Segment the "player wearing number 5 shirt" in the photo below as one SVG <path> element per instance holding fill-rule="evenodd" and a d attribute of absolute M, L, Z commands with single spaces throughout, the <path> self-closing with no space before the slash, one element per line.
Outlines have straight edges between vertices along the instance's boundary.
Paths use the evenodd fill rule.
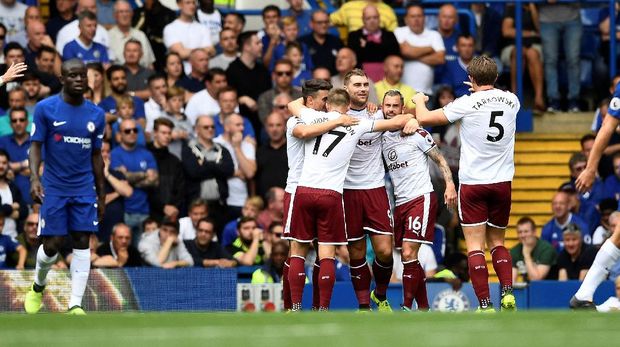
<path fill-rule="evenodd" d="M 493 88 L 498 75 L 496 63 L 490 57 L 480 56 L 473 59 L 468 66 L 467 70 L 473 93 L 459 98 L 441 109 L 430 111 L 425 106 L 428 97 L 420 93 L 414 96 L 413 100 L 416 105 L 416 114 L 421 126 L 437 125 L 461 121 L 460 138 L 462 144 L 460 158 L 458 211 L 466 241 L 470 277 L 482 311 L 492 311 L 493 307 L 490 298 L 488 280 L 488 271 L 484 254 L 485 244 L 491 249 L 492 263 L 501 285 L 501 310 L 515 310 L 516 305 L 512 289 L 511 259 L 508 250 L 504 247 L 505 229 L 508 224 L 511 202 L 511 184 L 514 174 L 514 149 L 516 116 L 520 108 L 520 102 L 514 94 Z"/>

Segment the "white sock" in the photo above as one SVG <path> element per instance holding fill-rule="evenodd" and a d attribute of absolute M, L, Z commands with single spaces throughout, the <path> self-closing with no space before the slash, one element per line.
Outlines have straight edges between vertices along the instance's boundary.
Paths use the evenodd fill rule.
<path fill-rule="evenodd" d="M 603 280 L 604 281 L 607 277 L 610 269 L 620 258 L 620 249 L 617 247 L 608 239 L 603 244 L 598 252 L 592 265 L 588 271 L 580 287 L 575 296 L 578 300 L 587 301 L 592 301 L 594 292 Z"/>
<path fill-rule="evenodd" d="M 69 308 L 76 306 L 81 306 L 82 300 L 86 287 L 90 269 L 90 249 L 73 249 L 73 258 L 70 265 L 71 279 L 71 296 L 69 304 Z"/>
<path fill-rule="evenodd" d="M 35 277 L 34 282 L 39 286 L 44 286 L 48 283 L 46 278 L 49 271 L 52 265 L 57 261 L 58 253 L 51 257 L 47 256 L 43 249 L 43 245 L 40 245 L 37 252 L 35 271 Z"/>

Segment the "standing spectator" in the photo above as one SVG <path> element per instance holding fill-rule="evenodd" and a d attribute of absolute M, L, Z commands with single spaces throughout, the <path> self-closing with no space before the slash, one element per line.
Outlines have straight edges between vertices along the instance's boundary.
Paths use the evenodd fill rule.
<path fill-rule="evenodd" d="M 263 29 L 259 30 L 257 33 L 258 38 L 263 42 L 263 56 L 267 55 L 271 56 L 271 52 L 269 52 L 269 48 L 272 44 L 275 47 L 280 41 L 282 32 L 280 26 L 281 12 L 279 7 L 271 4 L 264 7 L 261 12 L 261 18 L 263 22 Z"/>
<path fill-rule="evenodd" d="M 405 102 L 405 112 L 412 113 L 414 112 L 415 105 L 411 99 L 415 94 L 415 90 L 410 86 L 403 83 L 402 80 L 404 68 L 404 60 L 398 55 L 391 55 L 386 58 L 384 64 L 384 79 L 375 84 L 375 91 L 380 101 L 382 101 L 385 93 L 392 89 L 399 90 L 402 95 Z"/>
<path fill-rule="evenodd" d="M 144 129 L 146 121 L 145 122 L 144 102 L 132 92 L 128 92 L 127 87 L 127 74 L 126 70 L 123 66 L 113 65 L 106 71 L 106 75 L 111 91 L 111 95 L 103 99 L 98 105 L 101 108 L 106 112 L 106 121 L 108 122 L 115 121 L 118 117 L 116 116 L 117 110 L 116 100 L 121 98 L 123 96 L 130 96 L 133 100 L 135 111 L 134 117 Z"/>
<path fill-rule="evenodd" d="M 30 205 L 33 203 L 30 193 L 30 183 L 29 179 L 30 173 L 29 167 L 28 152 L 31 142 L 30 134 L 27 130 L 27 126 L 31 123 L 25 109 L 21 108 L 12 108 L 8 116 L 12 130 L 12 134 L 0 137 L 0 148 L 10 154 L 11 159 L 8 165 L 14 176 L 13 183 L 16 185 L 25 204 Z"/>
<path fill-rule="evenodd" d="M 248 196 L 248 184 L 253 178 L 256 172 L 256 167 L 255 148 L 253 144 L 246 140 L 243 136 L 244 125 L 242 116 L 236 114 L 231 114 L 224 119 L 224 133 L 215 138 L 213 141 L 225 147 L 231 155 L 235 169 L 234 176 L 228 179 L 228 186 L 229 194 L 227 200 L 229 220 L 236 218 L 241 214 L 241 209 Z"/>
<path fill-rule="evenodd" d="M 213 116 L 199 116 L 195 125 L 196 138 L 190 140 L 182 150 L 182 162 L 186 179 L 186 201 L 192 201 L 198 198 L 203 199 L 208 202 L 209 210 L 216 221 L 216 227 L 220 228 L 225 223 L 226 201 L 229 194 L 227 179 L 233 176 L 235 169 L 231 155 L 227 149 L 214 141 L 215 127 Z"/>
<path fill-rule="evenodd" d="M 284 58 L 288 60 L 292 63 L 293 69 L 293 75 L 292 84 L 294 87 L 301 88 L 301 85 L 307 80 L 311 79 L 312 75 L 311 70 L 307 68 L 307 64 L 304 61 L 304 57 L 308 57 L 308 55 L 304 53 L 302 46 L 296 42 L 291 42 L 286 45 Z"/>
<path fill-rule="evenodd" d="M 499 56 L 499 44 L 501 40 L 501 23 L 502 19 L 500 14 L 496 12 L 493 8 L 482 2 L 478 3 L 472 3 L 470 8 L 475 17 L 476 31 L 476 52 L 481 55 L 486 55 L 491 57 L 495 57 Z"/>
<path fill-rule="evenodd" d="M 580 16 L 580 3 L 569 3 L 561 4 L 549 1 L 549 3 L 542 3 L 538 5 L 538 11 L 542 44 L 547 99 L 549 104 L 548 111 L 553 112 L 560 110 L 560 98 L 558 78 L 559 47 L 562 39 L 564 49 L 568 79 L 568 112 L 579 112 L 578 99 L 580 95 L 580 55 L 582 31 L 582 24 Z"/>
<path fill-rule="evenodd" d="M 114 4 L 115 0 L 114 1 L 110 0 L 97 0 L 97 6 L 98 10 L 97 15 L 97 21 L 107 29 L 109 30 L 114 24 Z"/>
<path fill-rule="evenodd" d="M 261 123 L 265 123 L 267 117 L 273 110 L 273 103 L 275 96 L 281 93 L 286 93 L 290 94 L 292 99 L 296 99 L 302 96 L 301 91 L 297 88 L 293 87 L 292 83 L 293 75 L 293 66 L 291 62 L 285 58 L 276 62 L 272 74 L 273 88 L 266 91 L 261 94 L 258 99 L 258 112 Z"/>
<path fill-rule="evenodd" d="M 447 61 L 442 70 L 443 72 L 441 82 L 441 84 L 450 86 L 453 90 L 457 98 L 469 94 L 469 85 L 463 83 L 469 81 L 467 70 L 468 65 L 474 56 L 474 51 L 475 39 L 470 35 L 466 34 L 459 36 L 456 42 L 458 57 Z"/>
<path fill-rule="evenodd" d="M 525 63 L 532 83 L 535 95 L 534 106 L 537 111 L 545 111 L 545 106 L 543 92 L 544 76 L 542 62 L 542 51 L 537 9 L 533 3 L 522 5 L 523 12 L 522 41 L 522 59 Z M 516 86 L 517 82 L 516 73 L 516 54 L 514 42 L 516 36 L 515 21 L 515 5 L 508 4 L 505 11 L 504 18 L 502 22 L 502 34 L 509 44 L 502 49 L 501 56 L 502 63 L 506 66 L 510 66 L 511 76 L 511 90 L 516 93 Z"/>
<path fill-rule="evenodd" d="M 272 113 L 265 119 L 265 127 L 268 137 L 268 141 L 266 142 L 257 149 L 256 156 L 257 171 L 256 172 L 256 191 L 259 196 L 264 196 L 267 191 L 272 187 L 277 187 L 284 188 L 286 184 L 286 180 L 288 172 L 286 137 L 285 135 L 286 129 L 284 117 L 277 113 Z M 266 228 L 268 225 L 261 224 Z"/>
<path fill-rule="evenodd" d="M 191 72 L 191 67 L 188 60 L 193 49 L 200 48 L 204 49 L 210 54 L 215 52 L 210 39 L 210 33 L 207 28 L 195 20 L 196 8 L 196 4 L 195 0 L 176 0 L 180 10 L 178 18 L 174 21 L 166 26 L 163 31 L 163 37 L 164 43 L 170 52 L 176 52 L 184 61 L 184 70 L 187 75 Z"/>
<path fill-rule="evenodd" d="M 575 280 L 583 281 L 588 270 L 592 265 L 596 256 L 597 250 L 595 247 L 584 244 L 580 227 L 570 222 L 562 233 L 564 249 L 559 253 L 557 262 L 558 266 L 558 281 Z"/>
<path fill-rule="evenodd" d="M 114 17 L 117 24 L 109 29 L 108 33 L 110 40 L 110 49 L 113 53 L 116 63 L 121 64 L 125 64 L 125 58 L 123 52 L 125 48 L 126 44 L 129 40 L 136 40 L 140 43 L 143 53 L 140 58 L 139 63 L 143 68 L 152 68 L 155 58 L 154 52 L 148 39 L 144 32 L 132 27 L 132 22 L 133 10 L 130 4 L 124 0 L 116 0 L 114 4 Z"/>
<path fill-rule="evenodd" d="M 226 249 L 233 257 L 237 261 L 240 266 L 262 265 L 264 262 L 265 253 L 262 246 L 263 232 L 257 225 L 255 218 L 242 217 L 239 221 L 237 229 L 239 237 Z"/>
<path fill-rule="evenodd" d="M 75 20 L 76 16 L 75 17 L 74 7 L 76 3 L 76 0 L 55 0 L 56 12 L 56 16 L 53 16 L 47 21 L 46 30 L 47 33 L 51 38 L 55 43 L 57 36 L 58 32 L 66 25 Z"/>
<path fill-rule="evenodd" d="M 269 42 L 276 42 L 273 47 L 270 46 L 266 54 L 263 55 L 263 63 L 272 71 L 276 62 L 287 55 L 288 46 L 293 43 L 299 46 L 301 59 L 300 63 L 298 65 L 304 70 L 311 71 L 313 67 L 311 57 L 305 44 L 298 42 L 298 38 L 299 28 L 298 24 L 293 17 L 288 16 L 281 19 L 282 31 L 282 36 L 276 41 L 272 40 Z"/>
<path fill-rule="evenodd" d="M 226 86 L 219 90 L 217 95 L 218 105 L 220 109 L 220 113 L 215 115 L 213 118 L 215 123 L 215 135 L 218 136 L 224 133 L 224 122 L 227 117 L 232 114 L 238 114 L 239 106 L 237 101 L 238 99 L 236 90 L 232 87 Z M 243 116 L 243 134 L 244 138 L 250 137 L 248 138 L 256 139 L 255 132 L 249 119 Z"/>
<path fill-rule="evenodd" d="M 0 195 L 1 199 L 0 204 L 0 213 L 3 218 L 2 229 L 2 234 L 13 238 L 17 237 L 17 233 L 20 229 L 21 223 L 26 217 L 28 213 L 28 208 L 22 197 L 18 187 L 8 178 L 9 170 L 10 155 L 5 150 L 0 150 Z"/>
<path fill-rule="evenodd" d="M 450 73 L 446 71 L 446 64 L 457 60 L 458 56 L 457 51 L 457 41 L 461 31 L 457 28 L 458 22 L 458 16 L 456 8 L 451 4 L 443 4 L 439 10 L 437 30 L 441 36 L 444 43 L 445 51 L 445 64 L 436 66 L 435 71 L 435 82 L 439 82 L 448 76 L 444 76 Z"/>
<path fill-rule="evenodd" d="M 333 74 L 337 73 L 336 66 L 336 56 L 338 52 L 343 46 L 342 42 L 340 38 L 328 33 L 329 23 L 329 16 L 324 10 L 320 9 L 313 12 L 310 23 L 311 33 L 305 35 L 299 38 L 299 42 L 305 44 L 308 48 L 309 54 L 314 67 L 325 67 Z"/>
<path fill-rule="evenodd" d="M 196 231 L 196 235 L 194 239 L 184 240 L 185 245 L 188 251 L 193 256 L 194 266 L 210 267 L 227 268 L 236 266 L 237 263 L 219 243 L 214 240 L 215 231 L 214 230 L 214 224 L 209 218 L 203 218 L 198 221 Z"/>
<path fill-rule="evenodd" d="M 361 63 L 363 69 L 374 82 L 380 81 L 383 77 L 383 63 L 388 56 L 393 55 L 400 55 L 400 51 L 399 44 L 393 32 L 380 28 L 380 18 L 379 12 L 374 5 L 369 5 L 364 8 L 362 18 L 364 26 L 360 29 L 349 33 L 348 38 L 348 47 L 352 49 L 356 54 L 358 63 Z"/>
<path fill-rule="evenodd" d="M 172 133 L 174 129 L 174 123 L 168 119 L 164 118 L 155 119 L 154 126 L 153 141 L 148 144 L 147 148 L 152 154 L 157 164 L 159 181 L 157 186 L 151 193 L 149 197 L 150 212 L 150 216 L 156 219 L 161 220 L 165 219 L 175 221 L 179 218 L 179 211 L 183 206 L 183 201 L 185 197 L 184 187 L 185 181 L 183 169 L 180 161 L 177 156 L 171 154 L 168 148 L 172 139 Z"/>
<path fill-rule="evenodd" d="M 517 282 L 520 275 L 522 282 L 536 281 L 547 279 L 553 279 L 554 274 L 551 271 L 556 264 L 557 254 L 554 248 L 547 242 L 538 238 L 537 235 L 535 222 L 529 217 L 522 217 L 517 223 L 517 231 L 519 243 L 510 250 L 512 261 L 512 272 L 513 282 Z"/>
<path fill-rule="evenodd" d="M 225 71 L 219 68 L 211 68 L 207 71 L 204 83 L 205 88 L 202 90 L 194 94 L 189 100 L 185 108 L 185 114 L 188 118 L 190 124 L 194 125 L 199 115 L 207 115 L 213 117 L 220 113 L 220 107 L 218 101 L 219 92 L 223 90 L 228 85 Z"/>
<path fill-rule="evenodd" d="M 223 229 L 222 234 L 222 245 L 225 247 L 229 247 L 238 236 L 238 231 L 237 233 L 239 218 L 257 218 L 259 214 L 263 209 L 264 203 L 261 197 L 257 196 L 250 196 L 245 202 L 241 212 L 241 217 L 233 220 L 227 223 Z"/>
<path fill-rule="evenodd" d="M 191 71 L 187 74 L 179 79 L 176 84 L 193 94 L 198 92 L 204 88 L 204 82 L 208 68 L 209 58 L 207 53 L 204 49 L 196 48 L 191 51 L 188 59 L 191 66 Z"/>
<path fill-rule="evenodd" d="M 135 247 L 131 245 L 132 241 L 132 236 L 130 228 L 126 224 L 120 223 L 113 226 L 110 242 L 104 242 L 96 249 L 97 258 L 92 263 L 93 267 L 105 268 L 142 267 L 142 260 L 139 252 Z"/>
<path fill-rule="evenodd" d="M 147 149 L 137 146 L 137 135 L 138 129 L 134 120 L 127 119 L 120 122 L 120 130 L 121 138 L 120 145 L 112 150 L 111 155 L 111 162 L 110 166 L 114 169 L 124 174 L 127 180 L 133 188 L 133 194 L 125 199 L 125 223 L 131 227 L 134 243 L 140 239 L 141 229 L 141 223 L 147 218 L 150 213 L 147 194 L 147 189 L 157 187 L 158 183 L 158 170 L 154 157 Z"/>
<path fill-rule="evenodd" d="M 42 84 L 49 89 L 49 94 L 55 94 L 59 92 L 62 86 L 55 72 L 55 63 L 58 55 L 55 48 L 42 45 L 39 50 L 35 59 L 35 63 L 33 66 L 34 70 L 39 74 Z"/>
<path fill-rule="evenodd" d="M 339 74 L 332 76 L 331 81 L 333 88 L 344 88 L 344 78 L 347 73 L 354 69 L 357 65 L 357 61 L 356 56 L 354 51 L 347 47 L 344 47 L 338 51 L 336 61 L 336 69 Z M 372 80 L 368 80 L 369 84 L 368 101 L 379 105 L 379 99 L 376 93 L 376 89 Z"/>
<path fill-rule="evenodd" d="M 282 223 L 283 213 L 283 207 L 284 189 L 280 187 L 271 187 L 265 194 L 265 200 L 267 205 L 265 209 L 260 213 L 256 219 L 258 226 L 264 230 L 270 229 L 270 226 L 274 223 Z"/>
<path fill-rule="evenodd" d="M 5 218 L 1 212 L 0 215 L 0 269 L 7 269 L 8 267 L 6 261 L 13 253 L 18 253 L 18 259 L 17 264 L 15 268 L 19 270 L 23 270 L 25 265 L 27 254 L 25 247 L 18 243 L 13 236 L 5 235 L 3 231 Z"/>
<path fill-rule="evenodd" d="M 0 0 L 0 22 L 6 27 L 6 34 L 5 42 L 10 42 L 15 41 L 20 35 L 24 35 L 26 30 L 24 21 L 25 13 L 27 6 L 24 4 L 15 0 Z"/>
<path fill-rule="evenodd" d="M 169 52 L 165 57 L 165 62 L 164 71 L 166 74 L 166 83 L 168 87 L 176 86 L 178 82 L 184 75 L 183 68 L 183 62 L 180 55 L 174 52 Z"/>
<path fill-rule="evenodd" d="M 219 34 L 222 29 L 222 18 L 221 14 L 219 10 L 215 8 L 214 4 L 214 0 L 199 0 L 199 7 L 197 11 L 197 16 L 198 22 L 206 27 L 210 35 L 210 39 L 213 45 L 218 44 L 219 40 Z"/>
<path fill-rule="evenodd" d="M 333 25 L 346 28 L 346 32 L 350 33 L 363 27 L 362 15 L 363 9 L 369 4 L 376 6 L 380 14 L 381 21 L 380 26 L 390 31 L 394 31 L 398 24 L 394 10 L 388 5 L 381 0 L 353 0 L 344 4 L 336 11 L 330 15 L 330 19 Z"/>
<path fill-rule="evenodd" d="M 310 26 L 312 14 L 307 10 L 303 10 L 304 4 L 304 0 L 287 0 L 291 8 L 285 11 L 287 16 L 291 16 L 295 19 L 299 26 L 299 36 L 303 36 L 311 33 L 311 29 Z"/>
<path fill-rule="evenodd" d="M 165 221 L 160 227 L 158 235 L 154 234 L 153 237 L 144 238 L 140 241 L 139 248 L 142 258 L 147 265 L 169 269 L 192 266 L 194 265 L 193 259 L 187 250 L 184 243 L 178 238 L 179 233 L 178 226 L 175 222 Z"/>
<path fill-rule="evenodd" d="M 147 82 L 150 96 L 148 100 L 144 105 L 146 122 L 145 132 L 148 134 L 152 134 L 155 119 L 156 119 L 165 115 L 166 95 L 168 87 L 164 76 L 160 74 L 154 74 L 149 77 Z"/>
<path fill-rule="evenodd" d="M 188 216 L 179 219 L 179 237 L 183 240 L 192 240 L 196 237 L 196 233 L 199 221 L 204 218 L 207 218 L 209 214 L 208 205 L 206 201 L 201 199 L 196 199 L 190 203 L 188 210 Z"/>
<path fill-rule="evenodd" d="M 570 212 L 569 205 L 569 194 L 563 191 L 555 192 L 552 202 L 552 208 L 553 216 L 551 220 L 544 225 L 540 238 L 550 243 L 559 253 L 564 247 L 562 238 L 562 234 L 569 224 L 576 224 L 580 230 L 588 231 L 588 224 L 579 217 Z M 591 238 L 589 234 L 584 235 L 584 239 L 589 243 L 591 242 Z"/>
<path fill-rule="evenodd" d="M 184 92 L 182 88 L 176 87 L 170 87 L 166 94 L 166 111 L 163 118 L 170 120 L 173 124 L 172 137 L 172 141 L 169 146 L 170 153 L 179 158 L 181 158 L 181 150 L 184 143 L 186 141 L 193 135 L 193 126 L 182 111 L 183 109 Z"/>
<path fill-rule="evenodd" d="M 236 12 L 228 12 L 224 17 L 223 24 L 223 28 L 232 30 L 235 32 L 235 36 L 238 36 L 244 29 L 246 22 L 245 16 L 243 14 Z"/>
<path fill-rule="evenodd" d="M 105 205 L 107 213 L 105 213 L 103 218 L 99 225 L 98 237 L 101 242 L 108 243 L 114 225 L 124 222 L 125 206 L 125 198 L 130 197 L 133 193 L 133 188 L 127 181 L 125 175 L 121 172 L 110 167 L 110 153 L 111 149 L 110 142 L 102 141 L 101 153 L 104 164 L 105 190 Z"/>
<path fill-rule="evenodd" d="M 164 30 L 165 26 L 174 21 L 176 17 L 176 13 L 168 8 L 162 5 L 159 0 L 145 0 L 143 7 L 135 9 L 132 20 L 132 26 L 136 29 L 144 32 L 149 41 L 153 51 L 155 59 L 155 69 L 159 71 L 163 68 L 167 49 L 164 43 Z"/>
<path fill-rule="evenodd" d="M 238 38 L 238 44 L 241 54 L 237 59 L 230 64 L 227 70 L 227 76 L 228 84 L 237 90 L 241 113 L 251 121 L 256 133 L 261 127 L 258 115 L 258 106 L 257 101 L 260 94 L 271 87 L 270 77 L 268 71 L 263 64 L 258 63 L 258 59 L 262 57 L 262 44 L 255 31 L 248 31 L 240 34 Z"/>
<path fill-rule="evenodd" d="M 607 66 L 610 64 L 609 58 L 610 56 L 610 32 L 611 34 L 610 25 L 610 18 L 609 7 L 606 6 L 600 10 L 599 19 L 599 30 L 601 34 L 600 53 L 604 60 Z M 616 26 L 616 40 L 620 40 L 620 5 L 616 2 L 615 6 Z M 618 52 L 617 51 L 615 55 L 617 62 L 620 62 Z"/>
<path fill-rule="evenodd" d="M 575 182 L 577 178 L 586 167 L 589 153 L 580 152 L 576 152 L 571 155 L 568 165 L 570 170 L 570 180 L 562 185 L 568 184 L 573 188 L 575 188 Z M 580 200 L 585 204 L 596 205 L 604 198 L 608 195 L 604 182 L 600 177 L 596 177 L 589 192 L 584 193 L 580 195 Z M 609 165 L 613 167 L 613 163 Z"/>
<path fill-rule="evenodd" d="M 222 52 L 209 60 L 209 69 L 218 68 L 226 70 L 230 64 L 238 57 L 237 36 L 233 30 L 225 28 L 220 31 L 219 36 L 219 44 L 222 49 Z"/>
<path fill-rule="evenodd" d="M 30 21 L 26 29 L 27 31 L 27 43 L 25 47 L 26 64 L 30 66 L 35 66 L 35 60 L 42 46 L 54 47 L 54 44 L 51 38 L 47 35 L 45 31 L 45 27 L 43 23 L 39 21 Z M 60 64 L 60 59 L 55 57 L 55 63 L 57 69 Z"/>
<path fill-rule="evenodd" d="M 80 33 L 79 23 L 79 19 L 77 18 L 67 24 L 58 32 L 56 40 L 56 50 L 59 52 L 64 52 L 64 47 L 71 41 L 78 37 Z M 93 41 L 102 45 L 105 47 L 109 47 L 110 42 L 107 30 L 102 25 L 96 24 L 96 30 L 94 36 Z M 76 10 L 75 12 L 77 16 L 84 11 L 90 12 L 96 15 L 97 9 L 96 0 L 78 0 Z M 110 50 L 107 55 L 113 59 L 114 57 Z"/>
<path fill-rule="evenodd" d="M 135 96 L 143 100 L 147 100 L 150 96 L 150 92 L 148 88 L 148 78 L 156 72 L 139 64 L 143 55 L 143 48 L 141 42 L 135 39 L 129 39 L 125 44 L 123 55 L 125 61 L 124 65 L 126 69 L 127 77 L 127 90 Z"/>
<path fill-rule="evenodd" d="M 424 25 L 425 20 L 423 8 L 419 5 L 413 4 L 407 6 L 405 18 L 405 22 L 406 26 L 397 28 L 394 33 L 400 45 L 401 53 L 405 60 L 404 69 L 403 82 L 408 85 L 412 86 L 416 91 L 428 94 L 432 94 L 432 87 L 434 79 L 434 66 L 440 65 L 445 63 L 445 48 L 442 37 L 437 31 L 426 29 Z"/>

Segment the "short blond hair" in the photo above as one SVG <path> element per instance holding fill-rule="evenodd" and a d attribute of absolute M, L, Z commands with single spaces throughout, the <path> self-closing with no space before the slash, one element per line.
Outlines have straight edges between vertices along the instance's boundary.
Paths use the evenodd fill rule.
<path fill-rule="evenodd" d="M 350 103 L 350 97 L 348 93 L 348 92 L 343 89 L 339 88 L 338 88 L 331 90 L 328 95 L 327 102 L 329 104 L 332 106 L 338 107 L 340 106 L 344 106 L 348 107 Z"/>

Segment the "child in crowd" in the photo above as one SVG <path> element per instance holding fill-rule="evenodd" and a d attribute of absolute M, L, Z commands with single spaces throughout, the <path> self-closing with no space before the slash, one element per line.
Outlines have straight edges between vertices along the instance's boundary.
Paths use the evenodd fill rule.
<path fill-rule="evenodd" d="M 304 61 L 304 55 L 302 47 L 299 43 L 295 42 L 291 42 L 286 45 L 286 52 L 285 57 L 292 62 L 293 68 L 293 76 L 292 85 L 296 87 L 301 87 L 304 81 L 312 79 L 312 70 L 308 69 L 308 65 Z"/>
<path fill-rule="evenodd" d="M 117 111 L 118 121 L 112 125 L 112 136 L 113 142 L 116 147 L 120 142 L 120 136 L 119 129 L 121 121 L 125 119 L 134 119 L 135 108 L 134 103 L 132 97 L 128 96 L 121 96 L 117 101 Z M 144 130 L 140 124 L 137 121 L 136 124 L 138 130 L 137 145 L 140 146 L 146 146 L 146 139 L 145 135 Z"/>
<path fill-rule="evenodd" d="M 186 116 L 183 111 L 184 97 L 185 91 L 179 87 L 174 86 L 169 88 L 166 93 L 166 117 L 173 122 L 174 126 L 172 133 L 172 141 L 169 146 L 170 152 L 179 158 L 181 158 L 181 150 L 183 141 L 188 140 L 193 137 L 193 129 L 192 125 Z"/>

